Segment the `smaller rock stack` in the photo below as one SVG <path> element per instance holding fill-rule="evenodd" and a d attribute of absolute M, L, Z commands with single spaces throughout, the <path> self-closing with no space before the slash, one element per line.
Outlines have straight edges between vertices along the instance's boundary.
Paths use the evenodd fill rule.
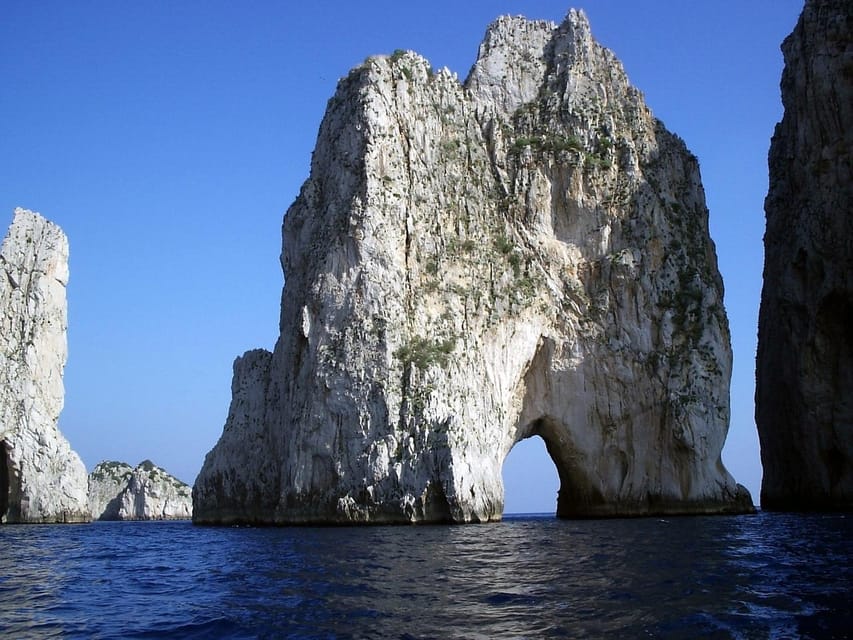
<path fill-rule="evenodd" d="M 192 515 L 191 488 L 149 460 L 144 460 L 135 469 L 123 462 L 105 461 L 98 464 L 89 476 L 89 505 L 93 518 L 97 520 L 173 520 L 190 519 Z"/>

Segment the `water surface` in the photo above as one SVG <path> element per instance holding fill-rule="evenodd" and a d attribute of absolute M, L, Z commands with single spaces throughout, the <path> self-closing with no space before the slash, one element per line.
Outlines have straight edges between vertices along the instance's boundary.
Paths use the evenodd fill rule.
<path fill-rule="evenodd" d="M 90 525 L 0 526 L 0 637 L 29 638 L 582 638 L 612 636 L 632 638 L 847 638 L 853 626 L 849 588 L 853 581 L 853 518 L 842 515 L 761 514 L 753 516 L 567 521 L 544 516 L 516 516 L 491 525 L 310 528 L 207 528 L 185 523 L 94 523 Z"/>

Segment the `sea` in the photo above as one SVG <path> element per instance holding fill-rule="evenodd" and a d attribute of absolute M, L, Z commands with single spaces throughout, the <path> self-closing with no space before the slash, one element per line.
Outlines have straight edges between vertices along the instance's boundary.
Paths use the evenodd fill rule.
<path fill-rule="evenodd" d="M 677 517 L 597 520 L 561 520 L 549 515 L 508 515 L 501 524 L 463 525 L 253 528 L 249 527 L 199 527 L 187 522 L 99 522 L 86 525 L 7 525 L 0 527 L 0 638 L 583 638 L 849 638 L 853 633 L 853 515 L 810 515 L 763 513 L 749 516 Z"/>

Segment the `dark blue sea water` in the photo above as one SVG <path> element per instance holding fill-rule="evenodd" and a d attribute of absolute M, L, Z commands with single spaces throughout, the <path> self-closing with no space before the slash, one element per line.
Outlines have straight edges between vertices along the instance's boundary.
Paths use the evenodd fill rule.
<path fill-rule="evenodd" d="M 760 514 L 756 516 L 569 521 L 539 516 L 512 517 L 493 525 L 318 528 L 204 528 L 185 523 L 97 523 L 89 525 L 0 527 L 0 638 L 570 638 L 620 637 L 629 638 L 844 638 L 853 634 L 851 587 L 853 583 L 853 516 Z"/>

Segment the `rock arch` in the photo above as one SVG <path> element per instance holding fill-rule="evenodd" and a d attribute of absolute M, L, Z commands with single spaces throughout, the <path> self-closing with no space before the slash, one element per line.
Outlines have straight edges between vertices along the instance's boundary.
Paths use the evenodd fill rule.
<path fill-rule="evenodd" d="M 575 461 L 575 451 L 567 437 L 567 430 L 551 416 L 542 416 L 529 424 L 523 432 L 525 434 L 522 439 L 539 436 L 543 441 L 549 457 L 556 469 L 559 481 L 556 509 L 556 516 L 561 517 L 570 517 L 577 511 L 576 504 L 583 502 L 590 503 L 590 483 L 584 468 Z"/>
<path fill-rule="evenodd" d="M 577 358 L 584 346 L 559 343 L 554 338 L 542 337 L 523 378 L 523 400 L 513 442 L 536 435 L 544 440 L 548 453 L 556 467 L 560 481 L 556 513 L 561 518 L 582 515 L 618 515 L 625 509 L 624 496 L 620 492 L 627 473 L 631 445 L 624 432 L 630 431 L 630 426 L 617 422 L 617 416 L 602 411 L 599 405 L 611 406 L 609 378 L 603 379 L 594 371 L 589 371 L 591 357 Z M 619 403 L 632 399 L 618 395 Z"/>
<path fill-rule="evenodd" d="M 575 442 L 575 435 L 566 420 L 566 415 L 571 408 L 567 406 L 566 389 L 560 389 L 558 377 L 553 370 L 553 361 L 557 345 L 554 339 L 542 337 L 539 341 L 535 353 L 526 370 L 521 383 L 523 399 L 514 435 L 508 452 L 519 442 L 530 437 L 538 436 L 544 441 L 547 452 L 557 471 L 560 484 L 558 494 L 556 513 L 558 517 L 566 517 L 577 511 L 575 504 L 590 503 L 594 494 L 584 459 L 584 455 Z M 584 425 L 579 425 L 582 430 L 588 427 Z"/>
<path fill-rule="evenodd" d="M 480 522 L 501 519 L 503 503 L 502 464 L 515 442 L 534 433 L 543 436 L 563 482 L 557 512 L 565 517 L 750 511 L 751 499 L 722 466 L 720 455 L 728 426 L 731 353 L 723 296 L 696 157 L 652 115 L 612 54 L 593 41 L 584 14 L 572 10 L 562 25 L 502 17 L 490 27 L 466 83 L 411 52 L 370 58 L 341 81 L 320 128 L 309 178 L 284 218 L 281 264 L 286 275 L 275 352 L 249 352 L 235 362 L 231 408 L 221 439 L 207 457 L 193 488 L 196 523 Z"/>
<path fill-rule="evenodd" d="M 556 515 L 558 491 L 560 487 L 559 473 L 544 439 L 536 435 L 531 435 L 515 442 L 503 460 L 501 469 L 504 491 L 504 504 L 503 515 L 523 513 L 540 513 Z"/>

